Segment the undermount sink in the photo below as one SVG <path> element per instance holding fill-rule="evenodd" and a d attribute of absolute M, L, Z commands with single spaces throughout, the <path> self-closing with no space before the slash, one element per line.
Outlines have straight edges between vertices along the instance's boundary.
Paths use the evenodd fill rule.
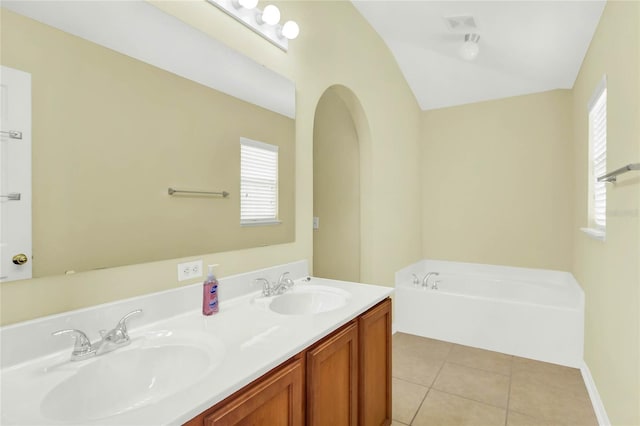
<path fill-rule="evenodd" d="M 41 403 L 41 411 L 43 416 L 52 420 L 78 422 L 101 419 L 117 415 L 158 401 L 182 390 L 200 380 L 220 363 L 224 355 L 224 345 L 219 341 L 206 338 L 204 342 L 192 339 L 176 338 L 166 331 L 166 336 L 142 339 L 140 344 L 132 343 L 131 347 L 121 349 L 85 362 L 72 362 L 51 370 L 49 374 L 58 374 L 73 373 L 60 382 L 46 394 Z"/>
<path fill-rule="evenodd" d="M 332 311 L 345 306 L 349 298 L 349 293 L 343 290 L 332 287 L 315 285 L 303 285 L 296 286 L 288 292 L 278 296 L 273 297 L 273 300 L 269 303 L 268 308 L 277 313 L 285 315 L 306 315 L 315 314 Z"/>

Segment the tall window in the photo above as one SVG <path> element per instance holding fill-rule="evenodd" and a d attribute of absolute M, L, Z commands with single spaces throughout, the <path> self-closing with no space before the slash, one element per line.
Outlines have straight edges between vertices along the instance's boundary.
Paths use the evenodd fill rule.
<path fill-rule="evenodd" d="M 240 184 L 241 204 L 241 225 L 255 225 L 280 223 L 277 219 L 278 209 L 278 146 L 252 140 L 242 137 L 240 141 L 241 153 L 241 180 Z"/>
<path fill-rule="evenodd" d="M 600 238 L 604 238 L 606 225 L 606 187 L 605 182 L 598 182 L 596 178 L 606 174 L 607 134 L 607 97 L 606 76 L 604 76 L 595 91 L 589 103 L 589 176 L 590 180 L 589 189 L 589 228 L 593 231 L 593 235 Z"/>

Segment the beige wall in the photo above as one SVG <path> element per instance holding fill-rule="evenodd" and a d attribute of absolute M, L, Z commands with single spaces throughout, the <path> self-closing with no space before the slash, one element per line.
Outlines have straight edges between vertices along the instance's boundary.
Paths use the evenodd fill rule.
<path fill-rule="evenodd" d="M 606 242 L 593 240 L 578 229 L 587 226 L 588 156 L 588 127 L 587 104 L 596 86 L 605 73 L 607 77 L 607 170 L 613 170 L 629 163 L 638 163 L 640 159 L 640 2 L 609 1 L 605 9 L 575 84 L 573 94 L 574 136 L 574 179 L 575 191 L 573 202 L 575 215 L 573 233 L 575 251 L 573 273 L 584 289 L 586 297 L 585 334 L 585 360 L 594 378 L 612 424 L 619 425 L 640 425 L 640 174 L 634 172 L 621 176 L 617 184 L 607 184 L 607 219 Z"/>
<path fill-rule="evenodd" d="M 421 162 L 423 226 L 423 253 L 426 258 L 551 269 L 569 270 L 571 266 L 572 225 L 571 96 L 569 91 L 560 90 L 550 92 L 423 112 L 421 137 L 422 147 Z"/>
<path fill-rule="evenodd" d="M 82 271 L 235 249 L 294 241 L 294 184 L 295 122 L 291 119 L 232 97 L 9 11 L 2 13 L 2 64 L 28 72 L 32 75 L 33 189 L 33 275 L 37 277 L 64 274 L 67 270 Z M 242 136 L 279 146 L 279 226 L 240 227 L 240 150 L 239 141 Z M 230 192 L 230 198 L 167 196 L 168 186 L 180 188 Z"/>
<path fill-rule="evenodd" d="M 361 196 L 361 206 L 367 210 L 362 219 L 363 239 L 368 243 L 363 247 L 361 281 L 392 286 L 395 271 L 421 258 L 420 215 L 418 167 L 418 138 L 420 110 L 398 67 L 386 46 L 350 3 L 345 1 L 293 2 L 280 2 L 283 13 L 299 22 L 301 29 L 300 37 L 292 42 L 288 53 L 284 53 L 205 2 L 157 2 L 159 6 L 268 67 L 294 80 L 296 84 L 295 211 L 295 243 L 198 256 L 208 263 L 220 263 L 219 274 L 223 276 L 295 260 L 312 258 L 313 160 L 313 121 L 318 100 L 328 87 L 338 84 L 346 86 L 356 95 L 369 124 L 370 137 L 367 146 L 360 147 L 366 160 L 362 174 L 370 176 Z M 44 315 L 169 288 L 177 286 L 176 267 L 177 259 L 167 261 L 5 284 L 1 288 L 2 323 L 6 324 Z"/>
<path fill-rule="evenodd" d="M 313 163 L 314 215 L 320 219 L 320 227 L 313 232 L 313 251 L 314 275 L 326 278 L 358 282 L 360 273 L 360 157 L 358 136 L 351 113 L 338 93 L 331 87 L 321 98 L 316 111 L 314 123 Z"/>

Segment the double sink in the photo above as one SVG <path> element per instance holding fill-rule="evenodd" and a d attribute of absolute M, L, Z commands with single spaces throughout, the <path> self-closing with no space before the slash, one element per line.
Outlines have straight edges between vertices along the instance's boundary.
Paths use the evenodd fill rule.
<path fill-rule="evenodd" d="M 32 421 L 46 420 L 55 423 L 73 423 L 96 422 L 156 403 L 186 390 L 202 381 L 211 380 L 227 355 L 228 344 L 213 332 L 182 327 L 172 328 L 170 319 L 156 325 L 150 330 L 132 335 L 130 344 L 108 353 L 80 361 L 69 361 L 69 354 L 59 354 L 14 367 L 3 373 L 2 382 L 2 424 L 13 424 L 22 410 L 31 411 L 40 409 Z M 261 311 L 263 316 L 314 316 L 333 311 L 346 306 L 351 298 L 351 293 L 341 288 L 300 282 L 281 294 L 272 296 L 252 295 L 248 300 L 248 309 Z"/>

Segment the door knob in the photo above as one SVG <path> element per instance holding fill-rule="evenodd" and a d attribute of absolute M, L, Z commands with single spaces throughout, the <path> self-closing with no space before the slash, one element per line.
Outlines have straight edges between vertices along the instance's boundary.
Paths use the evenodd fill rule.
<path fill-rule="evenodd" d="M 12 260 L 14 264 L 18 265 L 22 265 L 28 262 L 28 257 L 24 254 L 18 254 L 14 256 L 13 256 Z"/>

